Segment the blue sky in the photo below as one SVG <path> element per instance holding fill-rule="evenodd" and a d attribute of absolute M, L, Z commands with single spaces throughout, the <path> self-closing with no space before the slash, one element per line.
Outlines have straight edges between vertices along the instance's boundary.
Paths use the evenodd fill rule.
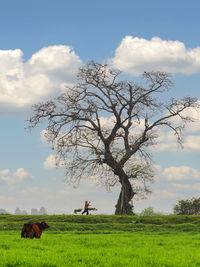
<path fill-rule="evenodd" d="M 113 213 L 119 191 L 119 187 L 108 193 L 104 188 L 84 180 L 77 189 L 65 184 L 64 170 L 53 168 L 52 152 L 41 136 L 42 126 L 30 132 L 25 130 L 26 122 L 30 115 L 30 109 L 33 104 L 58 94 L 62 91 L 63 85 L 73 83 L 76 71 L 80 65 L 92 60 L 100 62 L 108 61 L 126 73 L 134 81 L 142 71 L 161 69 L 172 73 L 176 85 L 169 94 L 175 97 L 186 95 L 196 96 L 200 100 L 200 38 L 199 29 L 200 19 L 199 15 L 200 1 L 194 1 L 112 1 L 53 1 L 0 1 L 0 121 L 1 125 L 0 140 L 0 207 L 12 212 L 18 207 L 30 212 L 31 208 L 39 208 L 43 206 L 51 213 L 72 213 L 73 209 L 81 207 L 85 199 L 89 199 L 100 213 Z M 165 212 L 172 212 L 173 205 L 180 199 L 199 196 L 200 184 L 200 127 L 198 122 L 185 130 L 185 149 L 177 151 L 175 141 L 169 132 L 163 132 L 159 141 L 159 146 L 152 151 L 155 165 L 157 169 L 155 183 L 152 187 L 153 193 L 147 200 L 133 201 L 137 212 L 146 207 L 153 206 L 155 210 Z M 194 112 L 195 119 L 200 119 L 199 114 Z"/>

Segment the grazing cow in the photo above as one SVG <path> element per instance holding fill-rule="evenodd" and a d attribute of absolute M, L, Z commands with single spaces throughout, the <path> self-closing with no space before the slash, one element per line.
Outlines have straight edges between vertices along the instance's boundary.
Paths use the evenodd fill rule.
<path fill-rule="evenodd" d="M 24 224 L 23 229 L 22 227 L 21 237 L 24 238 L 28 238 L 33 239 L 34 237 L 36 238 L 40 238 L 41 235 L 44 230 L 50 227 L 50 226 L 47 225 L 45 221 L 44 221 L 40 223 L 35 223 L 31 222 Z"/>

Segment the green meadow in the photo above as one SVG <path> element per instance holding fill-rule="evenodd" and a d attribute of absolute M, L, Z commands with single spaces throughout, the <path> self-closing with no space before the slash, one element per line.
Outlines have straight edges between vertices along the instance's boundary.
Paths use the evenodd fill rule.
<path fill-rule="evenodd" d="M 42 216 L 20 215 L 0 215 L 0 266 L 35 266 L 39 267 L 68 266 L 135 266 L 144 266 L 151 267 L 162 266 L 177 267 L 181 266 L 185 267 L 200 266 L 200 216 L 154 216 L 150 217 L 128 216 L 116 216 L 92 215 L 88 216 L 72 215 L 46 215 Z M 20 237 L 21 229 L 24 223 L 30 221 L 41 221 L 45 220 L 51 227 L 44 231 L 40 239 L 23 239 Z"/>

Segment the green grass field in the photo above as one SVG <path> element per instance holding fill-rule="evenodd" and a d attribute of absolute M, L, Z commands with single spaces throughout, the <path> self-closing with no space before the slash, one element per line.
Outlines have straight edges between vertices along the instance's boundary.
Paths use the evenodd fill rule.
<path fill-rule="evenodd" d="M 35 266 L 39 267 L 68 266 L 114 266 L 144 266 L 151 267 L 162 266 L 177 267 L 181 266 L 185 267 L 200 266 L 200 216 L 162 216 L 148 217 L 126 216 L 82 216 L 62 215 L 28 216 L 0 215 L 0 266 Z M 42 234 L 41 239 L 21 239 L 20 234 L 23 224 L 28 221 L 39 221 L 44 220 L 52 227 Z"/>

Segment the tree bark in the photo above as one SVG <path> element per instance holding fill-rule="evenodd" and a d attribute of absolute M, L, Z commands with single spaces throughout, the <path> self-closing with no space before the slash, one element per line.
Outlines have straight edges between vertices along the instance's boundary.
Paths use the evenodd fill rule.
<path fill-rule="evenodd" d="M 130 202 L 135 194 L 133 191 L 133 189 L 130 182 L 129 181 L 128 176 L 124 173 L 122 174 L 118 174 L 121 185 L 121 190 L 117 203 L 115 207 L 116 207 L 115 213 L 116 215 L 125 214 L 133 214 L 133 206 Z"/>

